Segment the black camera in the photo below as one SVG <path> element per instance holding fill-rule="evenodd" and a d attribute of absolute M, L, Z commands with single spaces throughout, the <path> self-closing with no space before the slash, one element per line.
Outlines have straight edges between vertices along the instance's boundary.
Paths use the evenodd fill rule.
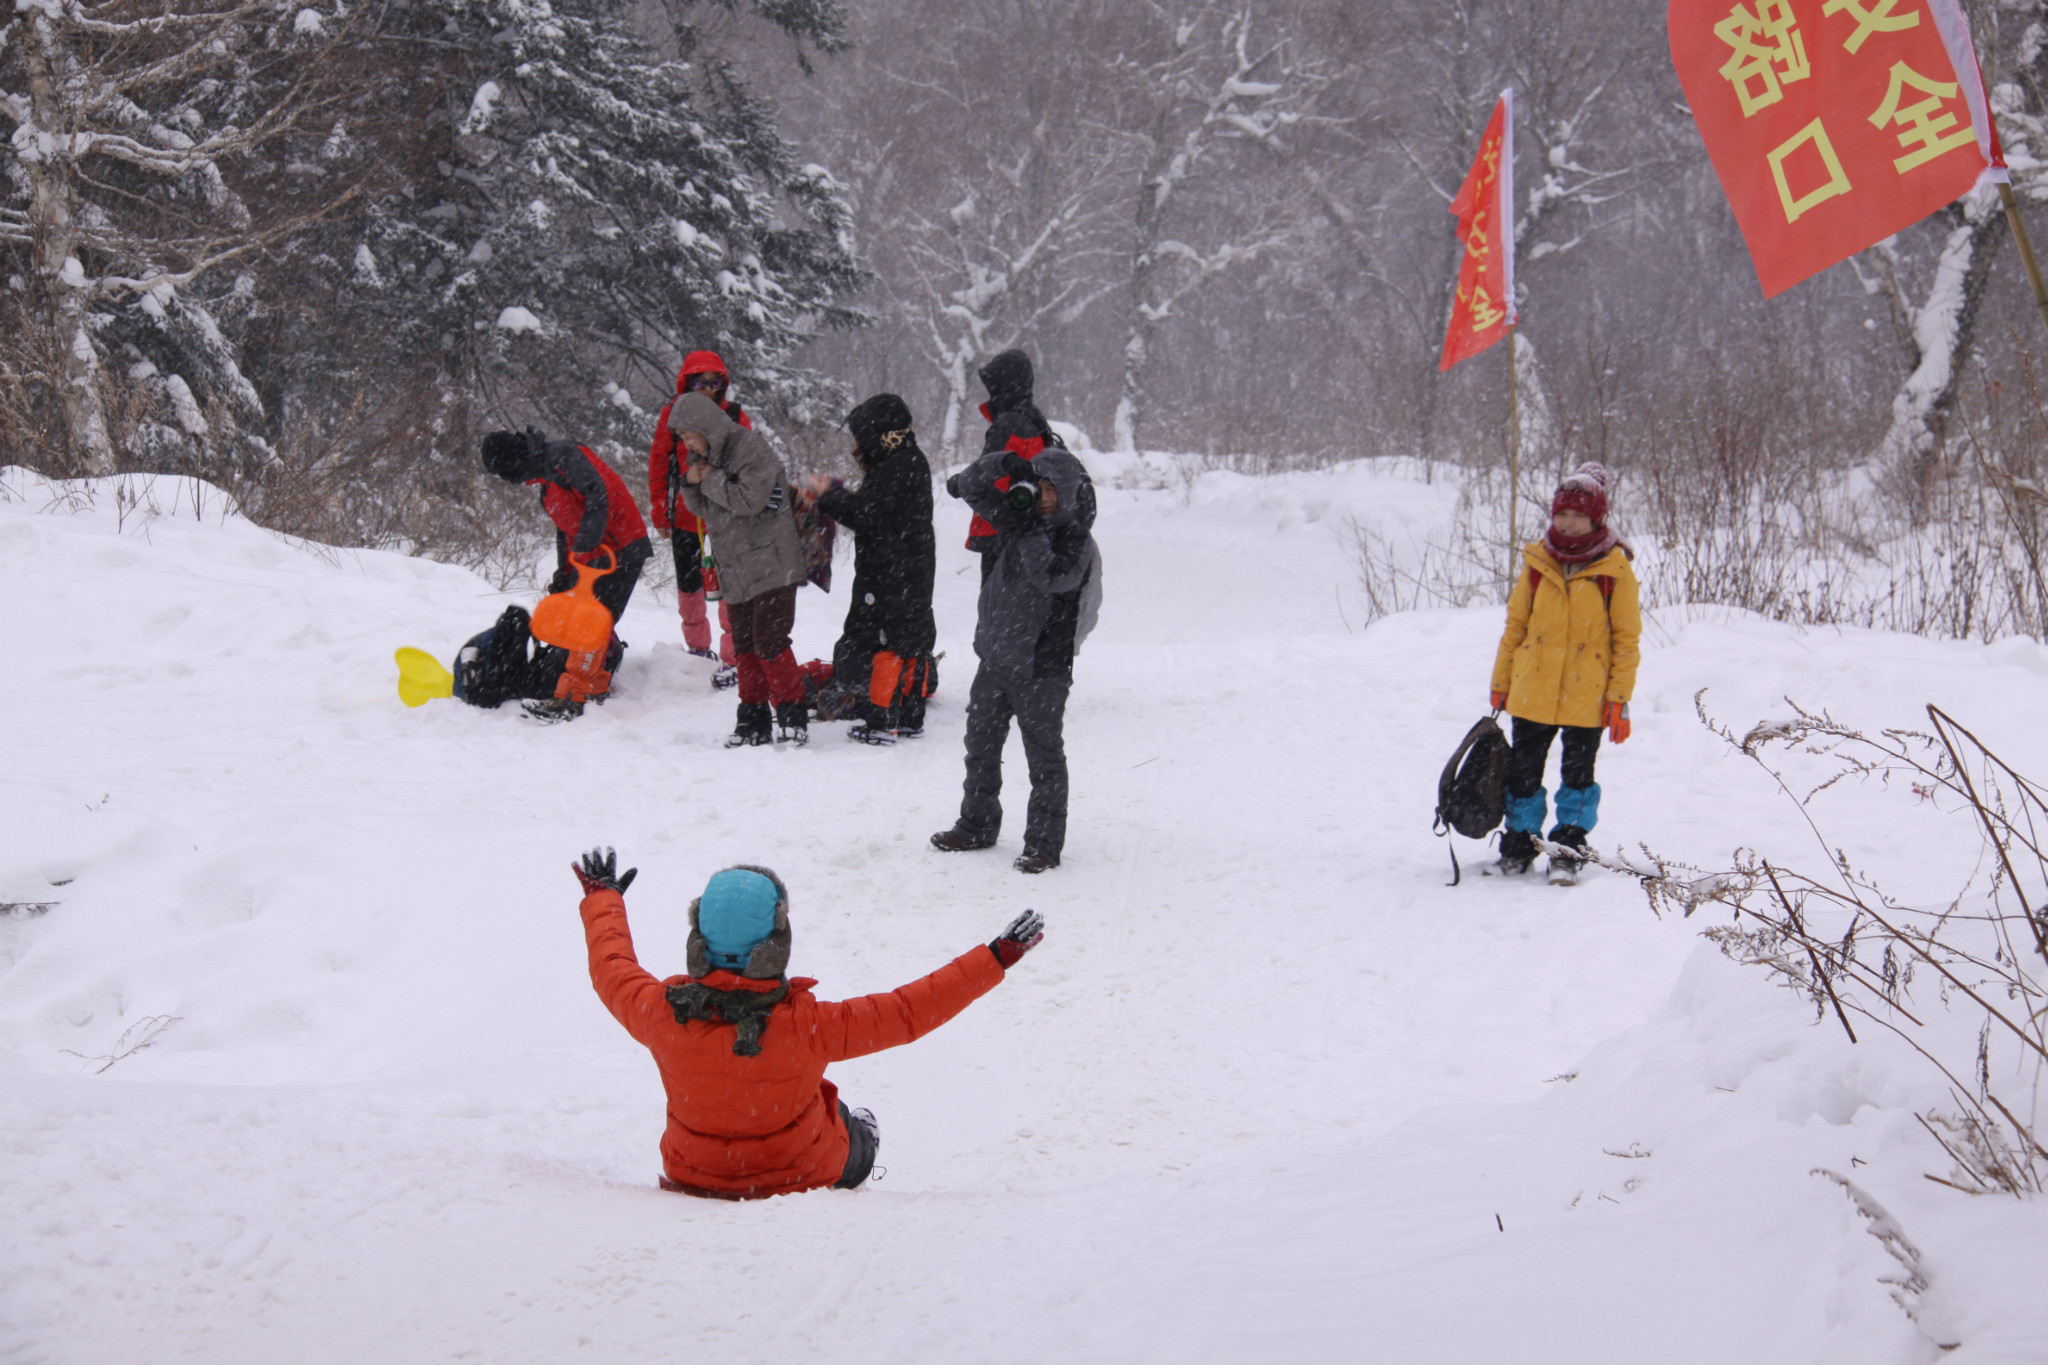
<path fill-rule="evenodd" d="M 1015 511 L 1026 512 L 1034 510 L 1039 502 L 1040 492 L 1039 487 L 1036 483 L 1014 478 L 1005 494 L 1008 503 Z"/>

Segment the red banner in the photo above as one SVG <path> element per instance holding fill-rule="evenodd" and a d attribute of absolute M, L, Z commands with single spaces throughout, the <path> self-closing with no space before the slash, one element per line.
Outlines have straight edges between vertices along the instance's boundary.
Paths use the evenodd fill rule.
<path fill-rule="evenodd" d="M 1458 218 L 1457 235 L 1465 249 L 1440 365 L 1444 371 L 1500 340 L 1515 321 L 1513 265 L 1513 142 L 1512 91 L 1503 91 L 1482 138 L 1479 152 L 1449 210 Z"/>
<path fill-rule="evenodd" d="M 1711 159 L 1746 239 L 1766 298 L 1901 230 L 1971 190 L 1985 173 L 2004 180 L 2004 165 L 1965 18 L 1954 0 L 1669 0 L 1668 23 L 1674 64 Z"/>

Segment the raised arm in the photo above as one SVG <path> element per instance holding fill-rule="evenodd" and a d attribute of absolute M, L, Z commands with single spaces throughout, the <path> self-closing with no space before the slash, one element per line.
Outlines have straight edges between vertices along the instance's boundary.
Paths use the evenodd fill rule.
<path fill-rule="evenodd" d="M 1033 911 L 1025 911 L 992 943 L 977 946 L 929 975 L 890 992 L 819 1005 L 816 1025 L 820 1044 L 829 1062 L 859 1057 L 913 1041 L 945 1023 L 1003 980 L 1007 970 L 1042 940 L 1044 920 Z"/>
<path fill-rule="evenodd" d="M 594 988 L 606 1007 L 636 1041 L 651 1045 L 660 1024 L 674 1018 L 663 984 L 637 962 L 622 896 L 622 885 L 630 885 L 636 868 L 619 877 L 615 875 L 615 858 L 605 858 L 594 849 L 574 868 L 586 891 L 579 908 L 585 927 L 590 972 Z"/>

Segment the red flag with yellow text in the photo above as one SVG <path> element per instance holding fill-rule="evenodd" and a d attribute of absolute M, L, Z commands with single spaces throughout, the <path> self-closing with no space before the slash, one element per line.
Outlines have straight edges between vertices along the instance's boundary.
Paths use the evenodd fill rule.
<path fill-rule="evenodd" d="M 1983 177 L 2004 180 L 2004 164 L 1965 17 L 1955 0 L 1669 0 L 1668 23 L 1674 65 L 1711 158 L 1746 240 L 1766 298 L 1772 295 L 1905 228 L 1971 190 Z"/>
<path fill-rule="evenodd" d="M 1512 90 L 1502 92 L 1482 138 L 1479 152 L 1449 210 L 1458 218 L 1457 233 L 1464 250 L 1440 366 L 1442 372 L 1500 340 L 1515 321 L 1513 262 L 1513 137 Z"/>

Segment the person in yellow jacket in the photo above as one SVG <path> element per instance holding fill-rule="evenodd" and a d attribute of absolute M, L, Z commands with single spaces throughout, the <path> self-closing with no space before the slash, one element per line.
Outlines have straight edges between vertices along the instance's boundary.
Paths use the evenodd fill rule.
<path fill-rule="evenodd" d="M 1543 537 L 1523 547 L 1523 568 L 1512 589 L 1491 682 L 1491 705 L 1512 717 L 1512 751 L 1508 766 L 1506 828 L 1501 843 L 1500 871 L 1513 875 L 1529 871 L 1546 814 L 1543 774 L 1552 740 L 1562 731 L 1561 776 L 1550 843 L 1583 849 L 1597 818 L 1601 790 L 1593 776 L 1603 728 L 1616 744 L 1630 736 L 1628 705 L 1638 670 L 1641 621 L 1638 584 L 1631 566 L 1632 550 L 1608 524 L 1608 474 L 1601 464 L 1588 462 L 1564 479 L 1552 498 L 1552 522 Z M 1550 860 L 1553 879 L 1570 880 L 1582 860 L 1558 855 Z"/>

